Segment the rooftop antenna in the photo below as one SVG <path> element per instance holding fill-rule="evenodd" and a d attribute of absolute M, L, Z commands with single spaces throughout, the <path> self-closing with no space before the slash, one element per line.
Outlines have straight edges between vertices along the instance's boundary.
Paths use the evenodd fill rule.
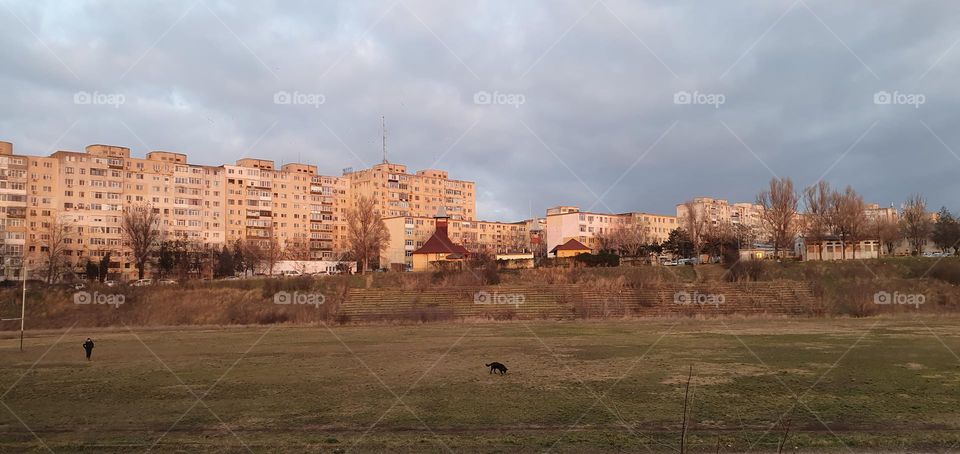
<path fill-rule="evenodd" d="M 384 165 L 388 163 L 387 155 L 386 140 L 385 117 L 381 115 L 382 144 L 383 161 Z"/>

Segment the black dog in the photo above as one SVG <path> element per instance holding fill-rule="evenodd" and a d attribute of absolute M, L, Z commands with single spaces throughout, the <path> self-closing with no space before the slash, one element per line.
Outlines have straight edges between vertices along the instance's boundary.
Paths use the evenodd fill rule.
<path fill-rule="evenodd" d="M 494 373 L 494 371 L 498 371 L 501 375 L 505 374 L 507 371 L 507 367 L 504 365 L 498 362 L 494 362 L 490 363 L 485 365 L 485 366 L 490 368 L 490 373 Z"/>

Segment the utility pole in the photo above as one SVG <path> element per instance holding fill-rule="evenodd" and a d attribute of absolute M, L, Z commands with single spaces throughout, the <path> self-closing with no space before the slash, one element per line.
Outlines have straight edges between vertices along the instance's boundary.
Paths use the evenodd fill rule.
<path fill-rule="evenodd" d="M 21 315 L 20 319 L 21 323 L 20 338 L 20 351 L 23 352 L 23 346 L 25 323 L 25 303 L 27 275 L 27 269 L 24 263 L 22 266 L 23 273 L 22 274 L 23 279 L 22 280 L 22 288 Z"/>
<path fill-rule="evenodd" d="M 23 352 L 23 347 L 25 324 L 25 307 L 26 285 L 26 268 L 25 264 L 22 264 L 22 290 L 21 313 L 21 318 L 0 319 L 0 321 L 14 321 L 18 320 L 21 321 L 20 338 L 20 351 Z"/>

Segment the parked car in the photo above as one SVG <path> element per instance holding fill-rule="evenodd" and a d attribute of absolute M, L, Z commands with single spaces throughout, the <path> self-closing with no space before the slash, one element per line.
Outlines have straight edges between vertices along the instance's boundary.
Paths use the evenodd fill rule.
<path fill-rule="evenodd" d="M 174 285 L 178 283 L 174 279 L 170 279 L 161 279 L 156 282 L 160 285 Z"/>
<path fill-rule="evenodd" d="M 294 277 L 299 276 L 302 274 L 295 270 L 286 270 L 282 272 L 282 276 L 287 277 Z"/>
<path fill-rule="evenodd" d="M 104 280 L 103 283 L 105 285 L 108 287 L 114 287 L 118 285 L 118 282 L 114 280 Z"/>
<path fill-rule="evenodd" d="M 146 278 L 144 279 L 140 279 L 132 283 L 131 286 L 140 287 L 153 285 L 153 279 Z"/>

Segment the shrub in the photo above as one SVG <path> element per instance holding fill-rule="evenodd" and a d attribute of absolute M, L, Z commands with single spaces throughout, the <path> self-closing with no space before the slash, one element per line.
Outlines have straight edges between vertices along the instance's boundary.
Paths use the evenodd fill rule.
<path fill-rule="evenodd" d="M 929 270 L 928 275 L 932 277 L 954 285 L 960 285 L 960 262 L 950 259 L 945 259 L 938 262 Z"/>
<path fill-rule="evenodd" d="M 603 251 L 597 254 L 582 253 L 575 256 L 574 259 L 577 262 L 589 267 L 596 267 L 600 266 L 613 267 L 619 266 L 620 260 L 619 256 L 609 252 Z"/>
<path fill-rule="evenodd" d="M 725 275 L 725 279 L 730 282 L 757 281 L 766 280 L 769 274 L 767 264 L 761 261 L 751 260 L 746 261 L 739 261 L 733 264 Z"/>

